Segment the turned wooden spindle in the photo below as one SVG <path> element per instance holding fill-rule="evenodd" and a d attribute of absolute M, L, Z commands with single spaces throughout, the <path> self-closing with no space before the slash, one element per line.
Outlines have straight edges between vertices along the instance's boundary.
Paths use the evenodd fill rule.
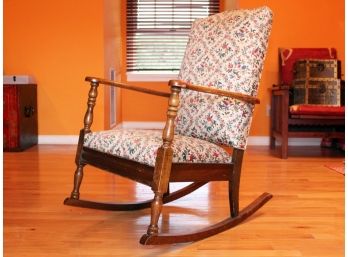
<path fill-rule="evenodd" d="M 163 195 L 168 189 L 168 185 L 172 162 L 173 150 L 171 146 L 174 138 L 174 123 L 177 113 L 179 105 L 179 94 L 182 89 L 170 81 L 169 84 L 171 87 L 171 93 L 168 104 L 167 119 L 165 127 L 162 134 L 163 144 L 158 150 L 155 167 L 154 174 L 154 183 L 153 190 L 155 195 L 151 207 L 151 221 L 147 233 L 148 235 L 157 234 L 158 232 L 158 220 L 161 213 L 163 202 Z"/>
<path fill-rule="evenodd" d="M 74 185 L 73 190 L 71 194 L 71 198 L 75 199 L 79 199 L 80 193 L 79 191 L 80 187 L 83 177 L 83 167 L 86 165 L 78 165 L 74 175 Z"/>
<path fill-rule="evenodd" d="M 96 103 L 96 99 L 98 94 L 97 87 L 98 89 L 99 84 L 97 80 L 92 80 L 90 84 L 91 86 L 88 96 L 87 107 L 88 105 L 87 110 L 84 117 L 84 129 L 85 133 L 89 133 L 91 131 L 90 129 L 93 122 L 93 111 Z"/>

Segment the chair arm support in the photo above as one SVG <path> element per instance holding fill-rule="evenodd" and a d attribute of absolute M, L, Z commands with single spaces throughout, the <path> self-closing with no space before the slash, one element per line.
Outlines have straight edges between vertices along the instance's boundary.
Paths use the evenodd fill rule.
<path fill-rule="evenodd" d="M 248 95 L 240 93 L 223 90 L 215 88 L 198 85 L 194 85 L 180 80 L 170 80 L 169 83 L 170 86 L 178 87 L 200 92 L 218 95 L 236 99 L 249 103 L 254 104 L 258 104 L 261 102 L 258 98 Z"/>
<path fill-rule="evenodd" d="M 167 97 L 167 99 L 170 95 L 170 93 L 153 90 L 126 84 L 113 81 L 99 78 L 93 77 L 87 77 L 86 76 L 85 81 L 112 86 L 130 90 L 137 91 L 142 93 L 154 95 L 162 97 Z"/>
<path fill-rule="evenodd" d="M 84 129 L 83 127 L 84 133 L 88 133 L 91 132 L 91 129 L 90 129 L 93 122 L 93 112 L 98 94 L 98 89 L 99 83 L 95 81 L 91 81 L 90 84 L 90 89 L 88 95 L 87 105 L 87 109 L 84 118 Z"/>
<path fill-rule="evenodd" d="M 163 144 L 159 148 L 157 154 L 155 167 L 154 172 L 154 183 L 153 190 L 157 198 L 157 194 L 161 194 L 167 191 L 168 187 L 168 183 L 172 164 L 173 152 L 172 144 L 174 137 L 175 124 L 175 120 L 179 107 L 179 101 L 180 103 L 179 95 L 181 88 L 172 85 L 171 90 L 170 98 L 168 100 L 167 118 L 165 126 L 162 132 L 162 136 Z"/>

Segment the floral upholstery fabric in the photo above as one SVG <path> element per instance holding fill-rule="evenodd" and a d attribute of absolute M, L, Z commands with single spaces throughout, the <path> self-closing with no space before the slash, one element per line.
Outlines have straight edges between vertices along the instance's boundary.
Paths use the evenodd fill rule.
<path fill-rule="evenodd" d="M 256 96 L 263 66 L 272 22 L 272 11 L 266 7 L 256 9 L 228 11 L 202 19 L 196 20 L 193 24 L 180 72 L 179 79 L 192 84 L 201 85 Z M 245 149 L 253 112 L 254 105 L 225 97 L 185 90 L 180 93 L 180 106 L 176 122 L 176 133 L 230 146 L 241 149 Z"/>
<path fill-rule="evenodd" d="M 154 167 L 158 148 L 162 145 L 162 131 L 146 130 L 139 130 L 117 129 L 116 130 L 112 130 L 89 133 L 85 135 L 84 142 L 85 147 L 109 154 L 141 163 Z M 173 163 L 231 163 L 231 156 L 222 148 L 212 143 L 202 140 L 190 137 L 178 135 L 175 134 L 173 144 Z"/>

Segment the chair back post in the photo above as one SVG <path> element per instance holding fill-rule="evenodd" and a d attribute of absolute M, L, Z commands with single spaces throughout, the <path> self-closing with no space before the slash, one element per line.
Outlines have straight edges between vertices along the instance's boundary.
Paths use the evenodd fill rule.
<path fill-rule="evenodd" d="M 93 122 L 93 111 L 96 103 L 96 99 L 98 95 L 98 93 L 97 89 L 99 85 L 100 84 L 96 81 L 98 80 L 92 80 L 90 84 L 91 85 L 90 90 L 88 96 L 87 106 L 87 110 L 84 117 L 84 132 L 87 133 L 91 132 L 90 128 Z"/>

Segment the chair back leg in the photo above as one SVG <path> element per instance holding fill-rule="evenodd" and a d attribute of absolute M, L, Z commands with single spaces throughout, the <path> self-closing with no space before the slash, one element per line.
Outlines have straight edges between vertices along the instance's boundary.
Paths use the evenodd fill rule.
<path fill-rule="evenodd" d="M 233 168 L 230 180 L 229 181 L 229 195 L 230 213 L 231 217 L 235 217 L 238 216 L 239 212 L 239 191 L 240 179 L 244 150 L 236 149 L 234 149 L 233 152 L 232 156 Z"/>

